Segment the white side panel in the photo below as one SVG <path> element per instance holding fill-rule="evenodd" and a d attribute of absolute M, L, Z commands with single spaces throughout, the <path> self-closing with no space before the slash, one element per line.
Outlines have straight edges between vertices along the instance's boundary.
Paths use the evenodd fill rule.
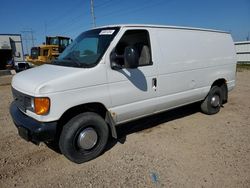
<path fill-rule="evenodd" d="M 204 99 L 208 92 L 213 82 L 220 78 L 224 78 L 228 81 L 235 80 L 236 59 L 233 42 L 230 35 L 224 33 L 220 33 L 200 31 L 169 29 L 158 29 L 157 39 L 161 53 L 161 57 L 158 63 L 158 74 L 158 102 L 157 104 L 158 110 L 166 109 Z"/>

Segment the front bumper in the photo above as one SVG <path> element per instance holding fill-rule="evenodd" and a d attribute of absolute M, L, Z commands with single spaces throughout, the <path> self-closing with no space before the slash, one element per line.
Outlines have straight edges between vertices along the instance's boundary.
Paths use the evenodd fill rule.
<path fill-rule="evenodd" d="M 57 122 L 40 122 L 26 115 L 20 111 L 14 101 L 11 105 L 10 108 L 10 113 L 12 117 L 14 123 L 18 130 L 19 135 L 24 139 L 27 141 L 30 141 L 37 144 L 40 142 L 45 142 L 52 141 L 55 139 L 57 128 Z"/>

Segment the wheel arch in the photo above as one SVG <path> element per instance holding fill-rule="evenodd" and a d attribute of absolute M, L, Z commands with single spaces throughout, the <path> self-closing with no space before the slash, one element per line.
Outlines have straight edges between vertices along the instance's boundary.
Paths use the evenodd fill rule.
<path fill-rule="evenodd" d="M 222 90 L 222 102 L 225 103 L 227 102 L 228 98 L 228 93 L 227 80 L 224 78 L 220 78 L 216 80 L 215 80 L 211 86 L 212 89 L 213 86 L 217 86 L 221 88 Z"/>
<path fill-rule="evenodd" d="M 108 126 L 111 133 L 112 137 L 117 138 L 116 128 L 115 127 L 115 123 L 110 113 L 107 109 L 102 103 L 96 102 L 91 102 L 93 103 L 88 103 L 75 106 L 70 108 L 63 113 L 58 122 L 57 136 L 60 136 L 63 126 L 71 119 L 75 116 L 81 113 L 86 112 L 92 112 L 96 113 L 102 117 L 104 119 Z"/>

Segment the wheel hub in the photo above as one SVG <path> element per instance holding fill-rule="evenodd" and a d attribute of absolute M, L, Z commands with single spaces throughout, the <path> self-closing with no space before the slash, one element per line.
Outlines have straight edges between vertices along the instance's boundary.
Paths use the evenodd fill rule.
<path fill-rule="evenodd" d="M 96 145 L 98 137 L 96 132 L 93 128 L 89 127 L 90 128 L 87 128 L 81 131 L 79 135 L 77 140 L 77 144 L 80 149 L 83 149 L 88 150 L 92 148 Z"/>
<path fill-rule="evenodd" d="M 218 95 L 214 95 L 211 100 L 211 105 L 214 107 L 218 107 L 220 104 L 220 97 Z"/>

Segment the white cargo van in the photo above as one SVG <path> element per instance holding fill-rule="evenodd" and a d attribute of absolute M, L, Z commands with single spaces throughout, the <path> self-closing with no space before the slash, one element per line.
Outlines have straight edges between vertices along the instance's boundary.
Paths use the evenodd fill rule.
<path fill-rule="evenodd" d="M 235 85 L 236 61 L 236 56 L 233 42 L 230 34 L 225 32 L 212 30 L 180 27 L 148 25 L 118 25 L 97 28 L 84 32 L 77 37 L 74 41 L 52 64 L 48 64 L 19 73 L 12 79 L 12 89 L 14 100 L 10 108 L 11 115 L 21 137 L 35 143 L 44 142 L 49 144 L 58 143 L 61 151 L 70 161 L 80 163 L 90 160 L 98 156 L 104 149 L 110 135 L 116 138 L 116 125 L 153 114 L 188 104 L 200 101 L 202 111 L 207 114 L 214 114 L 219 112 L 221 105 L 228 100 L 228 91 L 232 90 Z"/>

